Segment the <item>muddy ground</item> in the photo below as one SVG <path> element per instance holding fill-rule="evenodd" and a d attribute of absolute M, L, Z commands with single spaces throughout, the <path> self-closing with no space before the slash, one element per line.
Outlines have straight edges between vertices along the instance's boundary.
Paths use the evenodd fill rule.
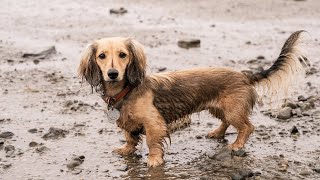
<path fill-rule="evenodd" d="M 320 0 L 279 0 L 265 1 L 261 0 L 225 1 L 212 0 L 192 1 L 158 1 L 154 0 L 120 1 L 97 0 L 93 1 L 67 1 L 57 0 L 47 1 L 25 0 L 19 1 L 1 0 L 0 21 L 0 179 L 140 179 L 245 179 L 320 179 L 320 123 L 319 92 Z M 230 128 L 224 142 L 205 138 L 206 133 L 219 124 L 219 120 L 212 118 L 205 112 L 193 115 L 190 127 L 171 134 L 172 145 L 168 147 L 165 157 L 166 162 L 163 167 L 148 169 L 146 165 L 147 150 L 144 142 L 134 156 L 125 158 L 112 154 L 112 149 L 125 143 L 123 134 L 105 114 L 105 106 L 98 94 L 92 93 L 88 84 L 81 85 L 76 73 L 80 54 L 89 43 L 98 38 L 114 36 L 131 36 L 144 44 L 149 62 L 148 73 L 155 73 L 160 70 L 171 71 L 195 67 L 220 66 L 229 67 L 238 70 L 255 70 L 267 67 L 275 60 L 286 38 L 293 32 L 302 29 L 309 31 L 308 56 L 312 64 L 312 73 L 306 75 L 302 81 L 296 81 L 290 100 L 299 106 L 293 106 L 295 115 L 287 120 L 269 117 L 264 111 L 267 107 L 255 108 L 251 119 L 256 128 L 246 145 L 245 151 L 235 156 L 223 150 L 223 146 L 234 141 L 236 137 L 235 130 Z M 199 48 L 184 49 L 177 46 L 177 40 L 193 38 L 202 40 Z M 123 7 L 129 12 L 122 14 L 110 14 L 109 9 Z M 36 54 L 45 50 L 49 50 L 41 54 Z"/>

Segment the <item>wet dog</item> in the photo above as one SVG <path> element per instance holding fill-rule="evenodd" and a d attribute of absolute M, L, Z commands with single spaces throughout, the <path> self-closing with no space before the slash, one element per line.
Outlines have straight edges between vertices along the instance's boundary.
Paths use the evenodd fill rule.
<path fill-rule="evenodd" d="M 114 108 L 120 110 L 120 116 L 116 123 L 125 132 L 126 144 L 121 148 L 114 151 L 123 156 L 134 153 L 143 133 L 146 135 L 146 142 L 149 149 L 148 166 L 153 167 L 164 163 L 163 159 L 165 138 L 169 137 L 168 124 L 179 121 L 193 113 L 207 110 L 214 116 L 221 119 L 221 125 L 207 134 L 209 138 L 223 138 L 227 129 L 231 125 L 237 129 L 238 135 L 234 143 L 228 146 L 233 149 L 243 148 L 249 136 L 254 131 L 254 127 L 248 119 L 257 100 L 258 96 L 256 88 L 261 85 L 273 92 L 275 85 L 283 85 L 295 73 L 302 70 L 306 64 L 306 58 L 298 47 L 298 41 L 302 31 L 297 31 L 290 36 L 285 43 L 278 58 L 270 68 L 257 73 L 245 73 L 223 68 L 211 68 L 193 69 L 146 76 L 146 57 L 142 45 L 133 39 L 117 37 L 97 40 L 87 48 L 83 54 L 79 68 L 79 75 L 89 83 L 94 90 L 100 91 L 109 108 Z"/>

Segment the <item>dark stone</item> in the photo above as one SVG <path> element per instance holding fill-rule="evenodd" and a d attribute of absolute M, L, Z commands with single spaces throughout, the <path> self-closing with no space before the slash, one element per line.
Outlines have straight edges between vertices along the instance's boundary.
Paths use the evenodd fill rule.
<path fill-rule="evenodd" d="M 0 135 L 0 138 L 9 139 L 13 137 L 14 135 L 14 133 L 7 131 L 6 132 L 2 132 Z"/>
<path fill-rule="evenodd" d="M 240 149 L 236 151 L 232 150 L 232 155 L 234 156 L 243 157 L 247 156 L 247 153 L 242 149 Z"/>
<path fill-rule="evenodd" d="M 301 95 L 299 96 L 298 97 L 298 101 L 307 101 L 307 97 L 306 99 L 305 97 Z"/>
<path fill-rule="evenodd" d="M 290 132 L 291 135 L 299 134 L 298 128 L 295 126 L 294 125 Z"/>
<path fill-rule="evenodd" d="M 164 67 L 160 67 L 162 68 L 158 68 L 158 72 L 162 72 L 166 70 L 168 68 Z"/>
<path fill-rule="evenodd" d="M 31 128 L 33 129 L 29 129 L 28 132 L 33 134 L 38 132 L 39 131 L 35 128 Z"/>
<path fill-rule="evenodd" d="M 55 46 L 51 46 L 45 50 L 42 51 L 37 53 L 24 53 L 22 56 L 23 58 L 36 57 L 39 59 L 37 60 L 42 59 L 43 59 L 47 57 L 52 54 L 55 54 L 57 52 L 55 48 Z"/>
<path fill-rule="evenodd" d="M 50 127 L 49 131 L 44 135 L 41 137 L 46 140 L 49 139 L 56 139 L 64 137 L 69 133 L 68 131 L 64 130 L 58 128 Z"/>
<path fill-rule="evenodd" d="M 265 57 L 261 55 L 260 55 L 256 58 L 260 60 L 266 59 L 265 58 Z"/>
<path fill-rule="evenodd" d="M 110 9 L 109 13 L 110 11 L 110 14 L 116 14 L 120 15 L 124 14 L 128 12 L 127 9 L 123 8 L 125 7 L 122 7 L 118 8 L 114 8 Z"/>
<path fill-rule="evenodd" d="M 36 142 L 33 141 L 29 143 L 29 147 L 34 147 L 40 145 Z"/>
<path fill-rule="evenodd" d="M 178 42 L 178 46 L 182 48 L 188 49 L 191 48 L 200 47 L 201 40 L 199 39 L 186 39 L 182 40 L 179 40 Z"/>

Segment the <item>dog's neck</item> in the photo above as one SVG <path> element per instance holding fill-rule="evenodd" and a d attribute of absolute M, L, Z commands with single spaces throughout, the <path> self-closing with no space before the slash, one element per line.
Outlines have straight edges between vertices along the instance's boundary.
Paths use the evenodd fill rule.
<path fill-rule="evenodd" d="M 132 86 L 124 81 L 123 82 L 119 81 L 121 82 L 113 83 L 107 83 L 103 84 L 104 89 L 104 93 L 102 96 L 103 100 L 107 103 L 108 109 L 112 109 L 115 108 L 119 110 L 120 109 L 122 105 L 120 104 L 123 104 L 118 102 L 122 102 L 123 98 L 128 95 L 133 88 Z"/>
<path fill-rule="evenodd" d="M 125 82 L 123 79 L 122 81 L 109 83 L 108 82 L 104 82 L 103 89 L 104 87 L 104 95 L 108 97 L 112 97 L 120 93 L 125 87 Z"/>

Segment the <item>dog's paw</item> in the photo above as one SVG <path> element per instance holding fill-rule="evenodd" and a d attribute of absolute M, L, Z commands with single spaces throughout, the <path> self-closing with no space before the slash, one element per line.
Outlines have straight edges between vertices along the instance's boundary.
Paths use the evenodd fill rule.
<path fill-rule="evenodd" d="M 240 144 L 232 143 L 234 144 L 229 144 L 227 147 L 232 150 L 235 151 L 237 151 L 243 148 L 244 146 Z"/>
<path fill-rule="evenodd" d="M 150 156 L 149 154 L 147 162 L 148 167 L 157 167 L 165 163 L 164 162 L 164 161 L 162 157 L 160 156 Z"/>
<path fill-rule="evenodd" d="M 215 131 L 211 132 L 209 132 L 206 136 L 206 138 L 219 139 L 224 139 L 224 137 L 225 135 L 221 133 L 218 133 Z"/>
<path fill-rule="evenodd" d="M 123 147 L 121 148 L 117 148 L 112 151 L 114 153 L 116 153 L 122 156 L 127 156 L 132 154 L 137 150 L 134 148 Z"/>

